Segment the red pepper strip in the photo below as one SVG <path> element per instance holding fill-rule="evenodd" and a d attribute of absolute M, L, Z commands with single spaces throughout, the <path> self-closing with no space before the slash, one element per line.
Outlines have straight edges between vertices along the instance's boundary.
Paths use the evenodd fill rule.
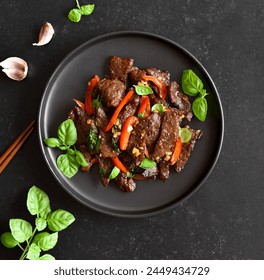
<path fill-rule="evenodd" d="M 154 83 L 158 88 L 160 97 L 163 99 L 165 99 L 167 95 L 167 90 L 166 85 L 162 81 L 157 78 L 153 76 L 146 76 L 145 74 L 142 78 L 147 81 L 150 81 Z"/>
<path fill-rule="evenodd" d="M 99 81 L 99 78 L 96 74 L 88 83 L 88 84 L 85 97 L 85 107 L 86 111 L 90 116 L 94 111 L 94 109 L 92 103 L 92 93 L 95 87 Z"/>
<path fill-rule="evenodd" d="M 79 100 L 75 99 L 73 99 L 78 106 L 84 110 L 85 110 L 85 104 Z"/>
<path fill-rule="evenodd" d="M 141 103 L 138 111 L 138 115 L 141 114 L 143 114 L 143 118 L 148 117 L 150 114 L 150 101 L 148 96 L 142 96 L 141 99 Z"/>
<path fill-rule="evenodd" d="M 131 132 L 133 130 L 132 126 L 133 128 L 138 122 L 138 118 L 135 116 L 131 116 L 129 117 L 128 117 L 122 127 L 122 129 L 120 139 L 120 149 L 122 150 L 126 150 Z"/>
<path fill-rule="evenodd" d="M 145 154 L 147 158 L 150 158 L 150 156 L 147 148 L 145 148 Z"/>
<path fill-rule="evenodd" d="M 119 114 L 122 109 L 130 100 L 134 93 L 134 90 L 130 90 L 123 99 L 118 106 L 115 111 L 106 128 L 105 129 L 106 132 L 110 130 L 112 128 L 116 121 Z"/>
<path fill-rule="evenodd" d="M 179 157 L 181 153 L 182 147 L 182 142 L 180 137 L 179 136 L 176 142 L 174 151 L 170 160 L 170 164 L 173 165 L 175 164 Z"/>
<path fill-rule="evenodd" d="M 115 166 L 120 169 L 120 171 L 124 172 L 125 173 L 129 172 L 128 171 L 127 169 L 119 159 L 118 157 L 114 157 L 116 158 L 112 158 L 112 160 Z"/>

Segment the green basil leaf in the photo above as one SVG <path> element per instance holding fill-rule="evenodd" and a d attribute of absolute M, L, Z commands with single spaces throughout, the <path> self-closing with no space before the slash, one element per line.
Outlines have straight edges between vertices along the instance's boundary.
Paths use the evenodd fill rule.
<path fill-rule="evenodd" d="M 138 113 L 138 117 L 140 118 L 144 118 L 145 113 L 144 112 L 142 113 Z"/>
<path fill-rule="evenodd" d="M 11 231 L 11 233 L 15 240 L 16 240 L 20 243 L 22 243 L 27 240 L 32 236 L 32 226 L 26 221 L 22 219 L 10 219 L 9 224 Z"/>
<path fill-rule="evenodd" d="M 180 128 L 179 133 L 179 135 L 181 139 L 182 143 L 187 143 L 191 140 L 192 134 L 192 133 L 189 129 L 185 128 Z"/>
<path fill-rule="evenodd" d="M 55 259 L 52 255 L 48 254 L 44 254 L 44 255 L 38 258 L 38 260 L 55 260 Z"/>
<path fill-rule="evenodd" d="M 37 230 L 40 231 L 44 230 L 46 228 L 47 224 L 46 220 L 43 218 L 36 218 L 35 223 Z"/>
<path fill-rule="evenodd" d="M 75 8 L 71 10 L 70 11 L 68 15 L 68 19 L 72 21 L 72 22 L 76 22 L 76 23 L 80 21 L 81 19 L 82 14 L 81 10 L 80 10 L 76 8 Z"/>
<path fill-rule="evenodd" d="M 164 113 L 165 111 L 165 106 L 162 104 L 156 104 L 152 106 L 151 111 L 154 112 Z"/>
<path fill-rule="evenodd" d="M 34 243 L 38 245 L 38 243 L 40 239 L 49 235 L 51 234 L 47 232 L 42 232 L 40 233 L 39 233 L 35 235 L 33 240 L 32 243 Z"/>
<path fill-rule="evenodd" d="M 19 244 L 19 242 L 18 241 L 14 239 L 13 234 L 12 236 L 11 232 L 6 232 L 1 235 L 1 242 L 5 247 L 9 248 L 13 248 Z"/>
<path fill-rule="evenodd" d="M 108 178 L 111 180 L 112 179 L 116 178 L 120 172 L 120 169 L 115 166 L 114 167 L 111 172 Z"/>
<path fill-rule="evenodd" d="M 76 159 L 74 155 L 69 152 L 69 149 L 68 152 L 65 154 L 60 155 L 57 159 L 57 165 L 59 169 L 66 177 L 71 178 L 78 172 L 80 166 Z"/>
<path fill-rule="evenodd" d="M 74 123 L 71 119 L 67 119 L 67 120 L 63 122 L 59 125 L 58 132 L 57 130 L 58 137 L 62 143 L 63 144 L 67 146 L 71 146 L 75 144 L 77 140 L 77 131 Z"/>
<path fill-rule="evenodd" d="M 112 137 L 112 144 L 115 150 L 119 153 L 121 153 L 121 151 L 116 142 L 115 141 L 114 137 Z"/>
<path fill-rule="evenodd" d="M 156 162 L 146 157 L 145 157 L 139 166 L 140 167 L 144 169 L 152 168 L 156 166 Z"/>
<path fill-rule="evenodd" d="M 153 94 L 153 92 L 152 88 L 151 88 L 148 86 L 133 85 L 135 88 L 136 93 L 139 95 L 146 95 Z"/>
<path fill-rule="evenodd" d="M 102 103 L 101 102 L 100 96 L 98 94 L 97 98 L 92 101 L 92 104 L 93 108 L 99 109 L 97 108 L 101 107 Z"/>
<path fill-rule="evenodd" d="M 192 105 L 192 109 L 195 116 L 201 121 L 205 121 L 207 113 L 208 108 L 207 101 L 205 98 L 201 97 L 197 97 L 193 102 Z"/>
<path fill-rule="evenodd" d="M 46 193 L 37 187 L 36 186 L 32 186 L 28 192 L 26 205 L 27 203 L 27 208 L 31 215 L 37 215 L 41 217 L 42 218 L 46 218 L 48 213 L 52 212 L 51 211 L 50 207 L 50 203 L 49 198 Z"/>
<path fill-rule="evenodd" d="M 84 156 L 80 151 L 76 150 L 75 152 L 75 156 L 77 161 L 79 164 L 80 165 L 84 167 L 88 166 L 88 164 Z"/>
<path fill-rule="evenodd" d="M 89 5 L 84 5 L 80 7 L 80 9 L 83 15 L 90 15 L 94 10 L 95 5 L 93 4 L 87 4 Z"/>
<path fill-rule="evenodd" d="M 39 258 L 41 250 L 35 243 L 32 243 L 29 247 L 26 257 L 27 259 L 32 260 L 37 260 Z"/>
<path fill-rule="evenodd" d="M 182 88 L 184 92 L 188 95 L 192 96 L 196 96 L 203 88 L 203 84 L 201 80 L 191 69 L 188 69 L 183 71 L 182 80 Z"/>
<path fill-rule="evenodd" d="M 50 234 L 47 236 L 41 238 L 38 242 L 38 246 L 39 246 L 41 250 L 46 251 L 50 250 L 50 249 L 54 248 L 57 243 L 58 239 L 58 232 L 53 232 L 55 233 Z"/>
<path fill-rule="evenodd" d="M 60 140 L 61 139 L 55 138 L 48 138 L 43 140 L 46 145 L 52 148 L 60 147 L 62 144 Z"/>
<path fill-rule="evenodd" d="M 67 211 L 60 209 L 58 209 L 50 214 L 47 221 L 49 229 L 53 231 L 59 231 L 63 230 L 69 226 L 69 225 L 75 221 L 75 217 L 70 213 Z"/>
<path fill-rule="evenodd" d="M 91 128 L 89 132 L 88 139 L 87 137 L 88 146 L 90 149 L 95 151 L 98 145 L 99 139 L 97 134 L 94 130 L 94 129 Z"/>
<path fill-rule="evenodd" d="M 208 95 L 208 94 L 205 89 L 202 89 L 199 94 L 200 97 L 204 97 Z"/>

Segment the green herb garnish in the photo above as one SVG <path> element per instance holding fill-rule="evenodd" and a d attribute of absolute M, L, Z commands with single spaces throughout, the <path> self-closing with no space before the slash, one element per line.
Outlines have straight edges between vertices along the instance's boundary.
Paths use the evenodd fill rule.
<path fill-rule="evenodd" d="M 179 133 L 180 139 L 181 137 L 181 142 L 183 143 L 187 143 L 191 140 L 192 134 L 192 133 L 189 129 L 185 128 L 180 128 Z"/>
<path fill-rule="evenodd" d="M 68 15 L 68 19 L 72 21 L 72 22 L 76 22 L 76 23 L 80 21 L 82 16 L 84 15 L 87 16 L 91 14 L 93 11 L 95 6 L 94 4 L 82 5 L 81 7 L 78 1 L 79 0 L 76 0 L 76 2 L 77 8 L 73 8 L 72 11 L 71 9 Z"/>
<path fill-rule="evenodd" d="M 46 145 L 52 148 L 58 148 L 62 150 L 66 150 L 66 153 L 58 156 L 57 161 L 57 166 L 64 175 L 69 178 L 73 177 L 78 171 L 80 166 L 86 167 L 88 164 L 86 160 L 82 153 L 74 148 L 74 149 L 70 148 L 77 142 L 77 131 L 74 123 L 70 118 L 60 124 L 57 133 L 58 138 L 52 137 L 54 138 L 48 138 L 43 140 Z"/>
<path fill-rule="evenodd" d="M 99 139 L 99 138 L 97 134 L 94 129 L 91 128 L 89 132 L 88 139 L 87 137 L 88 146 L 90 149 L 96 151 L 96 150 L 98 146 L 98 142 L 100 146 Z"/>
<path fill-rule="evenodd" d="M 111 172 L 108 178 L 110 179 L 114 179 L 115 178 L 119 175 L 120 171 L 121 170 L 117 167 L 115 165 Z"/>
<path fill-rule="evenodd" d="M 156 162 L 146 157 L 145 157 L 141 163 L 140 163 L 139 167 L 143 168 L 144 169 L 152 168 L 156 166 Z"/>
<path fill-rule="evenodd" d="M 207 101 L 205 98 L 208 94 L 204 88 L 203 84 L 201 80 L 191 69 L 188 69 L 183 71 L 182 80 L 182 86 L 183 90 L 187 95 L 192 96 L 197 96 L 198 93 L 200 95 L 193 101 L 192 105 L 192 109 L 195 116 L 201 121 L 205 121 L 208 109 Z"/>
<path fill-rule="evenodd" d="M 151 88 L 148 86 L 146 86 L 134 85 L 136 93 L 139 95 L 146 95 L 153 94 L 153 92 L 152 88 Z"/>
<path fill-rule="evenodd" d="M 92 101 L 93 108 L 94 108 L 98 109 L 102 104 L 100 96 L 98 94 L 97 98 Z"/>
<path fill-rule="evenodd" d="M 1 243 L 8 248 L 13 248 L 17 246 L 23 251 L 20 260 L 28 259 L 31 260 L 54 260 L 55 258 L 49 254 L 40 255 L 43 250 L 45 252 L 55 247 L 58 240 L 58 232 L 65 229 L 75 221 L 75 217 L 69 212 L 61 209 L 56 210 L 52 212 L 50 206 L 50 202 L 49 198 L 45 192 L 33 185 L 29 190 L 26 203 L 27 208 L 31 215 L 36 216 L 35 221 L 35 226 L 34 230 L 31 224 L 23 219 L 16 218 L 9 221 L 10 232 L 6 232 L 1 235 Z M 46 232 L 40 232 L 47 228 L 53 233 Z"/>
<path fill-rule="evenodd" d="M 162 104 L 156 104 L 152 106 L 151 111 L 154 112 L 164 113 L 165 111 L 165 106 Z"/>

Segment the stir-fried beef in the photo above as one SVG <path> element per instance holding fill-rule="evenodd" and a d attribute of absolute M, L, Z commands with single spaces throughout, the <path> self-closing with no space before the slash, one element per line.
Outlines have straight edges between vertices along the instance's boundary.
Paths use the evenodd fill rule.
<path fill-rule="evenodd" d="M 154 68 L 147 68 L 146 70 L 147 74 L 155 77 L 162 81 L 166 86 L 169 86 L 170 82 L 170 73 L 167 71 L 162 71 L 158 69 Z"/>
<path fill-rule="evenodd" d="M 180 110 L 181 110 L 184 115 L 185 118 L 189 121 L 191 121 L 193 115 L 192 113 L 190 100 L 189 102 L 188 97 L 179 91 L 179 85 L 174 81 L 173 80 L 168 88 L 168 93 L 170 100 L 173 104 L 174 106 Z"/>
<path fill-rule="evenodd" d="M 129 77 L 132 85 L 137 85 L 139 81 L 140 82 L 141 82 L 143 78 L 143 76 L 147 74 L 148 73 L 144 70 L 141 70 L 137 67 L 134 66 L 129 74 Z"/>
<path fill-rule="evenodd" d="M 76 127 L 77 131 L 77 140 L 76 144 L 79 145 L 86 144 L 87 142 L 87 137 L 89 133 L 91 127 L 91 123 L 88 122 L 89 118 L 88 114 L 81 108 L 76 106 L 69 112 L 68 117 L 70 119 L 72 119 Z"/>
<path fill-rule="evenodd" d="M 161 127 L 161 132 L 157 143 L 154 150 L 153 157 L 156 162 L 160 162 L 161 160 L 167 156 L 171 156 L 171 155 L 174 150 L 175 145 L 177 137 L 178 137 L 179 130 L 179 126 L 181 121 L 181 117 L 179 115 L 177 110 L 173 109 L 169 110 L 171 111 L 165 111 L 164 116 Z"/>
<path fill-rule="evenodd" d="M 135 115 L 137 108 L 140 102 L 140 97 L 138 95 L 134 94 L 129 103 L 125 106 L 124 110 L 120 113 L 119 117 L 120 125 L 123 125 L 127 118 L 133 115 Z"/>
<path fill-rule="evenodd" d="M 190 122 L 193 115 L 188 97 L 179 90 L 179 86 L 176 81 L 170 81 L 170 73 L 154 68 L 140 69 L 132 64 L 134 59 L 112 56 L 109 63 L 110 73 L 96 84 L 92 99 L 97 98 L 96 102 L 99 107 L 95 108 L 93 112 L 88 115 L 85 110 L 79 107 L 74 107 L 67 116 L 74 121 L 77 131 L 77 138 L 76 148 L 81 151 L 89 166 L 81 168 L 88 173 L 94 162 L 98 164 L 102 184 L 107 187 L 110 183 L 109 174 L 116 185 L 126 192 L 132 192 L 137 188 L 134 180 L 159 179 L 164 181 L 169 178 L 170 170 L 170 165 L 174 164 L 175 171 L 180 172 L 186 164 L 195 145 L 197 139 L 201 138 L 202 131 L 185 126 L 192 134 L 191 140 L 187 143 L 183 143 L 179 157 L 176 162 L 175 144 L 178 138 L 181 122 L 184 117 Z M 161 94 L 158 87 L 151 81 L 145 82 L 155 91 L 148 95 L 151 107 L 157 104 L 165 105 L 165 110 L 150 110 L 147 98 L 141 96 L 144 92 L 135 91 L 130 100 L 124 100 L 125 96 L 132 86 L 142 82 L 145 75 L 152 76 L 163 82 L 166 86 L 168 95 Z M 126 120 L 133 115 L 133 124 L 127 126 Z M 117 106 L 122 102 L 125 106 Z M 117 167 L 119 171 L 114 175 Z M 128 144 L 123 145 L 128 140 Z"/>
<path fill-rule="evenodd" d="M 136 126 L 131 133 L 127 149 L 128 153 L 129 153 L 133 156 L 133 160 L 134 160 L 136 166 L 139 165 L 144 158 L 145 157 L 146 145 L 146 129 L 145 125 L 144 120 L 140 120 L 138 124 Z"/>
<path fill-rule="evenodd" d="M 133 179 L 132 178 L 128 178 L 126 174 L 124 173 L 119 173 L 115 180 L 116 184 L 123 190 L 127 192 L 133 192 L 135 190 L 136 186 L 136 185 Z"/>
<path fill-rule="evenodd" d="M 155 144 L 158 138 L 160 133 L 161 119 L 161 115 L 157 113 L 154 113 L 152 114 L 144 120 L 145 127 L 144 129 L 146 132 L 146 144 L 149 152 L 152 153 L 153 150 L 155 146 Z"/>
<path fill-rule="evenodd" d="M 169 162 L 167 161 L 163 161 L 158 164 L 159 168 L 159 178 L 164 181 L 168 179 L 169 177 Z"/>
<path fill-rule="evenodd" d="M 109 121 L 109 120 L 103 108 L 101 107 L 99 107 L 96 111 L 96 122 L 98 127 L 100 131 L 99 133 L 100 143 L 100 149 L 99 147 L 100 152 L 103 157 L 116 157 L 118 154 L 114 146 L 113 147 L 112 138 L 113 136 L 111 131 L 105 132 L 105 130 L 104 130 L 107 125 Z"/>
<path fill-rule="evenodd" d="M 102 183 L 104 186 L 108 186 L 110 181 L 109 176 L 114 166 L 114 165 L 111 159 L 110 158 L 98 157 L 98 162 L 99 172 L 101 179 Z"/>
<path fill-rule="evenodd" d="M 123 98 L 125 94 L 126 87 L 124 83 L 117 79 L 112 80 L 110 79 L 104 79 L 99 82 L 99 89 L 101 93 L 101 96 L 103 104 L 107 107 L 117 107 Z"/>
<path fill-rule="evenodd" d="M 128 74 L 132 69 L 134 60 L 130 58 L 123 58 L 115 56 L 114 56 L 112 57 L 111 57 L 109 65 L 110 71 L 110 79 L 118 79 L 123 82 L 127 85 L 127 82 Z"/>
<path fill-rule="evenodd" d="M 188 126 L 184 126 L 187 128 L 191 131 L 192 135 L 191 140 L 187 143 L 183 143 L 182 150 L 182 151 L 179 158 L 175 164 L 174 166 L 176 171 L 176 172 L 180 172 L 183 169 L 187 162 L 193 150 L 196 143 L 196 140 L 201 138 L 203 133 L 201 132 L 203 131 L 199 130 L 192 129 Z"/>

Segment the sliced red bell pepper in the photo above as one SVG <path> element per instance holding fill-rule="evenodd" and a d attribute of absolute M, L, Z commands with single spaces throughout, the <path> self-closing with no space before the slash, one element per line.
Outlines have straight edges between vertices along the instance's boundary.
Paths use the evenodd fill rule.
<path fill-rule="evenodd" d="M 148 96 L 142 96 L 141 98 L 141 102 L 138 112 L 138 116 L 144 118 L 148 117 L 150 114 L 150 101 Z"/>
<path fill-rule="evenodd" d="M 132 131 L 134 126 L 138 123 L 138 118 L 135 116 L 131 116 L 129 117 L 128 117 L 122 127 L 120 139 L 120 149 L 122 150 L 126 150 L 131 132 Z"/>
<path fill-rule="evenodd" d="M 180 137 L 179 136 L 176 142 L 175 147 L 175 148 L 170 160 L 170 164 L 173 165 L 175 164 L 179 157 L 181 153 L 182 147 L 182 142 Z"/>
<path fill-rule="evenodd" d="M 118 157 L 114 157 L 116 158 L 112 158 L 112 160 L 115 166 L 120 169 L 120 171 L 124 172 L 125 173 L 129 172 L 128 171 L 127 169 L 119 159 Z"/>
<path fill-rule="evenodd" d="M 150 81 L 154 83 L 157 87 L 159 92 L 159 96 L 163 99 L 165 99 L 167 95 L 167 88 L 164 82 L 153 76 L 144 75 L 142 78 L 147 81 Z"/>
<path fill-rule="evenodd" d="M 85 107 L 86 111 L 90 116 L 94 111 L 94 109 L 92 103 L 92 93 L 95 87 L 98 83 L 99 82 L 99 78 L 96 74 L 88 83 L 88 84 L 85 97 Z"/>
<path fill-rule="evenodd" d="M 85 110 L 85 104 L 79 100 L 75 99 L 73 99 L 78 106 L 84 110 Z"/>
<path fill-rule="evenodd" d="M 129 102 L 134 93 L 134 90 L 130 90 L 123 99 L 118 106 L 115 111 L 106 128 L 105 129 L 106 132 L 110 130 L 112 128 L 116 121 L 120 112 L 125 105 Z"/>

